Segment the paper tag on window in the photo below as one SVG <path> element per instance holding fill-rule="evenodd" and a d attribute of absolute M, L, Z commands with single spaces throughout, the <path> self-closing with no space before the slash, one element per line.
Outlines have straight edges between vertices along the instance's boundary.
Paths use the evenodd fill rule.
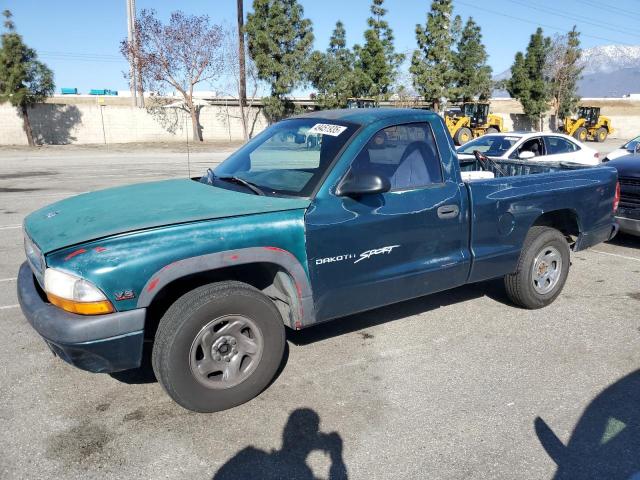
<path fill-rule="evenodd" d="M 307 134 L 319 134 L 332 136 L 337 137 L 347 129 L 347 127 L 339 125 L 331 124 L 323 124 L 319 123 L 314 125 L 313 127 L 308 130 Z"/>

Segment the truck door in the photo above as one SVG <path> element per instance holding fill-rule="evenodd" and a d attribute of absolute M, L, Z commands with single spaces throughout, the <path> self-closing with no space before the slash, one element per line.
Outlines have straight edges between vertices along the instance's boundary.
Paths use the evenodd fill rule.
<path fill-rule="evenodd" d="M 443 168 L 431 125 L 427 122 L 398 125 L 382 129 L 373 135 L 353 160 L 347 174 L 356 174 L 360 171 L 371 171 L 389 179 L 392 188 L 388 192 L 357 197 L 339 196 L 333 192 L 323 198 L 317 197 L 306 216 L 307 247 L 317 320 L 325 320 L 458 286 L 466 281 L 470 263 L 470 254 L 468 249 L 469 227 L 467 190 L 453 177 L 451 164 Z M 444 136 L 444 126 L 436 125 L 441 131 Z"/>

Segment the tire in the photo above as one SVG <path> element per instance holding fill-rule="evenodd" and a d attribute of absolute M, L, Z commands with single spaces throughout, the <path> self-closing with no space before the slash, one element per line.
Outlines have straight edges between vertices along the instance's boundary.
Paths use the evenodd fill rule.
<path fill-rule="evenodd" d="M 602 127 L 600 127 L 596 132 L 594 137 L 596 142 L 600 142 L 600 143 L 605 141 L 608 135 L 608 132 L 606 128 Z"/>
<path fill-rule="evenodd" d="M 581 142 L 585 142 L 587 140 L 588 134 L 587 129 L 584 127 L 579 127 L 574 133 L 573 137 Z"/>
<path fill-rule="evenodd" d="M 504 280 L 507 294 L 516 305 L 529 309 L 536 309 L 544 307 L 552 303 L 561 292 L 568 276 L 570 261 L 570 253 L 569 246 L 563 234 L 559 231 L 550 227 L 534 226 L 528 231 L 518 262 L 516 272 L 505 276 Z M 557 274 L 550 273 L 547 279 L 543 280 L 545 272 L 553 272 Z"/>
<path fill-rule="evenodd" d="M 499 133 L 499 130 L 497 128 L 493 127 L 488 127 L 485 133 L 486 134 L 492 134 Z"/>
<path fill-rule="evenodd" d="M 463 128 L 458 129 L 454 136 L 454 141 L 456 145 L 463 145 L 467 142 L 473 138 L 473 137 L 472 133 L 470 129 L 466 127 L 461 127 Z"/>
<path fill-rule="evenodd" d="M 283 357 L 286 342 L 284 326 L 281 316 L 273 302 L 253 287 L 237 281 L 227 281 L 207 285 L 197 288 L 180 297 L 167 311 L 160 321 L 156 335 L 152 355 L 153 370 L 159 382 L 171 398 L 182 407 L 196 412 L 209 413 L 227 409 L 249 401 L 264 390 L 277 372 Z"/>

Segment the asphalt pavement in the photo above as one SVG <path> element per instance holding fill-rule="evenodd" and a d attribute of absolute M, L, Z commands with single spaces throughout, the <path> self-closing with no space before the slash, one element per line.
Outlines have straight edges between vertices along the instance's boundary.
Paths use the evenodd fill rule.
<path fill-rule="evenodd" d="M 289 332 L 287 364 L 272 385 L 256 399 L 235 409 L 214 414 L 192 414 L 173 403 L 147 370 L 112 376 L 79 371 L 54 357 L 17 309 L 15 276 L 23 257 L 21 222 L 30 211 L 67 196 L 104 187 L 200 173 L 229 155 L 229 148 L 191 151 L 187 168 L 186 152 L 178 148 L 52 148 L 0 150 L 0 478 L 102 478 L 240 479 L 253 478 L 320 478 L 383 479 L 393 478 L 460 479 L 639 478 L 640 463 L 640 239 L 623 236 L 573 256 L 566 288 L 556 302 L 543 310 L 527 311 L 510 305 L 499 281 L 480 283 L 342 319 L 301 332 Z M 622 142 L 610 139 L 602 148 L 607 152 Z"/>

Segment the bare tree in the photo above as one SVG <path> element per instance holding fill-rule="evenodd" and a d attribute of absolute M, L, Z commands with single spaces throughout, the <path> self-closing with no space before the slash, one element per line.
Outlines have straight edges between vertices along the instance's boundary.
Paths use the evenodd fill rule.
<path fill-rule="evenodd" d="M 123 40 L 121 44 L 121 53 L 127 58 L 135 59 L 140 73 L 140 77 L 147 88 L 162 91 L 162 86 L 170 86 L 176 89 L 182 96 L 191 118 L 194 138 L 203 141 L 199 120 L 200 105 L 193 98 L 194 87 L 203 82 L 212 82 L 220 75 L 222 66 L 222 26 L 215 24 L 211 24 L 208 16 L 188 15 L 180 11 L 173 12 L 170 16 L 168 24 L 163 24 L 157 17 L 155 10 L 141 10 L 136 23 L 135 37 L 133 41 Z"/>
<path fill-rule="evenodd" d="M 239 118 L 242 124 L 244 139 L 247 140 L 252 136 L 253 130 L 253 124 L 255 123 L 258 113 L 254 106 L 257 98 L 259 87 L 259 83 L 257 71 L 255 64 L 249 56 L 245 54 L 246 61 L 243 66 L 243 60 L 240 54 L 239 43 L 236 30 L 232 27 L 224 28 L 223 41 L 223 57 L 225 72 L 230 80 L 226 87 L 230 94 L 239 98 Z"/>
<path fill-rule="evenodd" d="M 577 93 L 578 85 L 584 67 L 581 62 L 580 34 L 575 27 L 565 35 L 556 35 L 545 64 L 545 76 L 550 79 L 551 98 L 556 121 L 571 115 L 577 108 L 580 98 Z"/>

